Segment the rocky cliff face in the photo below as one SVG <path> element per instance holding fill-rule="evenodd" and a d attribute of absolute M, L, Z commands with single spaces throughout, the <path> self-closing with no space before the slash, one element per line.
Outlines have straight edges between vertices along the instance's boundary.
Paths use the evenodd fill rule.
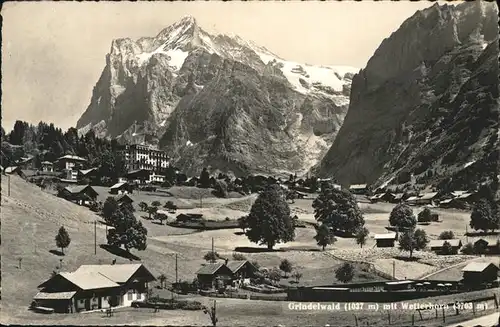
<path fill-rule="evenodd" d="M 351 82 L 356 69 L 351 67 L 318 67 L 286 61 L 264 48 L 235 36 L 211 35 L 198 26 L 194 18 L 186 17 L 162 31 L 155 37 L 134 40 L 126 39 L 114 40 L 101 77 L 94 88 L 90 105 L 77 123 L 80 132 L 85 132 L 92 128 L 102 137 L 118 138 L 124 141 L 156 143 L 171 153 L 176 164 L 181 165 L 190 173 L 196 173 L 204 166 L 209 165 L 236 173 L 259 172 L 304 172 L 318 162 L 331 145 L 342 123 L 348 107 Z"/>
<path fill-rule="evenodd" d="M 353 78 L 349 110 L 344 122 L 332 146 L 322 161 L 315 169 L 321 176 L 334 175 L 344 184 L 366 182 L 374 187 L 391 185 L 414 184 L 421 187 L 432 185 L 451 188 L 473 187 L 496 178 L 498 171 L 499 59 L 497 12 L 495 4 L 475 1 L 454 6 L 435 5 L 417 13 L 402 24 L 399 29 L 383 41 L 365 68 Z"/>

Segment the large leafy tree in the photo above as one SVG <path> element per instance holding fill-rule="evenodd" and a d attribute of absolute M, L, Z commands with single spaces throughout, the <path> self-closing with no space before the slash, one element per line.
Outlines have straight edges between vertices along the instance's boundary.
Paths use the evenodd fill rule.
<path fill-rule="evenodd" d="M 210 176 L 208 171 L 206 167 L 204 167 L 200 175 L 200 180 L 199 180 L 201 188 L 209 188 L 210 186 Z"/>
<path fill-rule="evenodd" d="M 279 269 L 285 273 L 285 278 L 287 278 L 287 274 L 291 272 L 293 270 L 293 266 L 291 262 L 287 259 L 283 259 L 285 260 L 282 260 L 279 266 Z"/>
<path fill-rule="evenodd" d="M 424 208 L 418 215 L 418 221 L 421 222 L 429 222 L 431 221 L 431 217 L 432 213 L 430 209 L 428 208 Z"/>
<path fill-rule="evenodd" d="M 369 234 L 369 233 L 368 229 L 365 227 L 361 227 L 363 228 L 358 229 L 355 235 L 357 244 L 359 244 L 362 249 L 363 245 L 365 245 Z"/>
<path fill-rule="evenodd" d="M 475 205 L 471 214 L 470 227 L 476 230 L 484 230 L 482 231 L 494 230 L 498 228 L 500 223 L 499 217 L 494 211 L 490 203 L 487 199 L 481 199 Z"/>
<path fill-rule="evenodd" d="M 245 226 L 245 234 L 251 242 L 267 245 L 268 249 L 272 249 L 278 242 L 286 242 L 293 241 L 295 237 L 295 222 L 290 213 L 290 209 L 281 188 L 277 185 L 268 185 L 258 197 L 252 207 L 249 215 L 243 218 L 242 226 Z"/>
<path fill-rule="evenodd" d="M 364 219 L 354 196 L 348 191 L 344 189 L 339 190 L 334 188 L 332 183 L 328 183 L 322 189 L 317 198 L 313 201 L 313 205 L 315 217 L 316 220 L 336 230 L 341 230 L 350 233 L 354 233 L 365 224 Z"/>
<path fill-rule="evenodd" d="M 119 205 L 115 198 L 113 197 L 108 197 L 103 204 L 102 215 L 107 223 L 109 223 L 114 215 L 119 209 Z"/>
<path fill-rule="evenodd" d="M 424 249 L 427 245 L 429 241 L 426 234 L 424 230 L 420 229 L 416 230 L 412 229 L 404 233 L 403 233 L 399 239 L 399 249 L 410 252 L 410 258 L 412 258 L 413 252 Z"/>
<path fill-rule="evenodd" d="M 417 222 L 413 213 L 413 210 L 408 205 L 404 204 L 397 204 L 393 209 L 390 214 L 389 221 L 390 225 L 393 226 L 404 229 L 407 228 L 414 228 Z"/>
<path fill-rule="evenodd" d="M 336 238 L 334 237 L 333 233 L 328 225 L 322 224 L 317 228 L 316 233 L 314 237 L 318 245 L 322 247 L 322 250 L 325 250 L 325 247 L 332 244 L 336 242 Z"/>
<path fill-rule="evenodd" d="M 61 248 L 63 255 L 64 253 L 64 249 L 68 247 L 70 245 L 71 241 L 71 239 L 68 233 L 64 227 L 62 226 L 61 226 L 55 238 L 57 248 Z"/>
<path fill-rule="evenodd" d="M 132 212 L 125 210 L 119 210 L 114 214 L 112 221 L 113 229 L 109 230 L 107 236 L 108 244 L 113 246 L 122 247 L 128 252 L 133 248 L 141 251 L 146 249 L 147 245 L 147 229 L 143 226 L 141 222 L 136 219 Z"/>

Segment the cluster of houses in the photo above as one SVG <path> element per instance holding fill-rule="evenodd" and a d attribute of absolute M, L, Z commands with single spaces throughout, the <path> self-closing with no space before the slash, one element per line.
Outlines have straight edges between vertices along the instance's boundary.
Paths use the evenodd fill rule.
<path fill-rule="evenodd" d="M 401 193 L 393 193 L 388 191 L 386 192 L 377 193 L 369 197 L 369 200 L 374 203 L 379 202 L 400 203 L 404 202 L 411 206 L 422 205 L 446 208 L 468 209 L 477 199 L 477 193 L 475 192 L 464 191 L 442 192 L 431 192 L 415 194 Z"/>
<path fill-rule="evenodd" d="M 152 273 L 142 264 L 114 264 L 110 265 L 82 265 L 74 272 L 59 272 L 38 286 L 39 291 L 33 298 L 32 308 L 39 311 L 50 312 L 71 313 L 85 311 L 104 309 L 111 307 L 122 307 L 131 306 L 133 301 L 146 301 L 150 283 L 156 280 Z"/>

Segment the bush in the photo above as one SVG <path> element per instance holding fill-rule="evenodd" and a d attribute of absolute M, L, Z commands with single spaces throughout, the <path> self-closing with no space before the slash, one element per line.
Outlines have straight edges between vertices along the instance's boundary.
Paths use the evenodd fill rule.
<path fill-rule="evenodd" d="M 431 221 L 431 217 L 432 213 L 431 213 L 430 209 L 426 208 L 424 208 L 424 210 L 419 213 L 418 216 L 418 222 L 429 222 Z"/>
<path fill-rule="evenodd" d="M 461 250 L 462 253 L 466 255 L 470 255 L 474 254 L 474 248 L 473 244 L 469 242 L 470 243 L 465 244 Z"/>
<path fill-rule="evenodd" d="M 240 261 L 247 260 L 247 259 L 243 254 L 239 253 L 233 253 L 232 258 L 234 259 L 232 260 Z"/>
<path fill-rule="evenodd" d="M 439 235 L 439 239 L 442 240 L 448 240 L 456 238 L 453 232 L 454 231 L 444 231 Z"/>

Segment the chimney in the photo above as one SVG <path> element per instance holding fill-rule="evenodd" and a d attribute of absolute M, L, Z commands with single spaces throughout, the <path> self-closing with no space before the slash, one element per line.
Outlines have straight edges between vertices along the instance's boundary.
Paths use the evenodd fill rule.
<path fill-rule="evenodd" d="M 227 265 L 229 260 L 228 259 L 227 257 L 225 260 L 225 265 Z"/>

